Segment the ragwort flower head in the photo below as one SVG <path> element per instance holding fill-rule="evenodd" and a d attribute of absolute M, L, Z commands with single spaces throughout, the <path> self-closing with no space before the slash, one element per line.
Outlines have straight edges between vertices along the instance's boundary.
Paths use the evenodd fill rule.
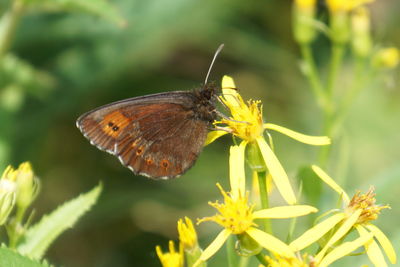
<path fill-rule="evenodd" d="M 222 102 L 227 106 L 231 114 L 230 118 L 224 118 L 214 123 L 218 130 L 209 133 L 206 141 L 206 145 L 212 142 L 221 136 L 231 133 L 243 140 L 239 146 L 240 152 L 244 154 L 248 144 L 259 151 L 257 159 L 247 158 L 249 162 L 262 162 L 263 168 L 268 170 L 279 192 L 288 204 L 296 204 L 296 198 L 293 190 L 290 184 L 288 176 L 281 164 L 263 135 L 264 130 L 272 130 L 277 131 L 301 142 L 312 145 L 326 145 L 330 144 L 330 138 L 322 136 L 309 136 L 298 133 L 281 126 L 270 123 L 264 123 L 262 117 L 262 106 L 260 101 L 253 101 L 251 100 L 246 103 L 238 92 L 232 78 L 228 76 L 224 76 L 222 82 L 222 87 L 223 95 L 220 97 Z"/>
<path fill-rule="evenodd" d="M 363 194 L 359 191 L 354 195 L 347 207 L 345 212 L 348 214 L 352 214 L 357 210 L 361 210 L 361 213 L 357 221 L 358 224 L 363 224 L 377 219 L 379 214 L 382 209 L 391 208 L 387 205 L 375 205 L 376 202 L 374 190 L 374 187 L 370 187 L 367 193 Z"/>
<path fill-rule="evenodd" d="M 361 246 L 364 246 L 366 252 L 371 262 L 377 267 L 387 266 L 381 248 L 383 249 L 390 262 L 394 264 L 396 261 L 396 254 L 390 241 L 380 229 L 370 222 L 375 220 L 382 209 L 388 208 L 388 206 L 379 206 L 375 204 L 375 195 L 372 188 L 365 194 L 361 194 L 358 191 L 351 200 L 345 191 L 326 173 L 319 167 L 314 165 L 312 168 L 319 178 L 339 194 L 345 205 L 343 213 L 336 210 L 329 211 L 335 215 L 333 215 L 308 230 L 298 238 L 290 243 L 290 247 L 296 251 L 301 250 L 317 241 L 330 232 L 332 233 L 324 246 L 315 257 L 318 266 L 326 266 L 331 262 L 352 252 Z M 335 246 L 344 240 L 353 229 L 359 233 L 359 237 L 350 242 L 345 242 L 336 247 Z M 331 252 L 327 253 L 331 248 L 334 248 Z"/>
<path fill-rule="evenodd" d="M 375 0 L 326 0 L 327 4 L 330 11 L 334 13 L 335 12 L 346 11 L 350 11 L 358 7 L 374 1 Z"/>
<path fill-rule="evenodd" d="M 156 252 L 158 256 L 163 267 L 183 267 L 184 265 L 184 261 L 183 250 L 182 246 L 179 246 L 179 251 L 176 251 L 175 248 L 174 242 L 171 240 L 169 243 L 169 252 L 163 253 L 160 246 L 156 246 Z"/>
<path fill-rule="evenodd" d="M 254 205 L 248 206 L 248 192 L 245 197 L 240 196 L 235 199 L 230 196 L 230 193 L 225 192 L 219 184 L 217 185 L 220 191 L 224 198 L 224 203 L 215 202 L 211 202 L 208 204 L 216 209 L 220 212 L 215 215 L 210 217 L 205 217 L 197 222 L 200 223 L 206 221 L 213 221 L 219 224 L 230 231 L 233 234 L 242 234 L 252 226 L 257 226 L 253 221 L 253 213 Z"/>
<path fill-rule="evenodd" d="M 224 227 L 215 239 L 203 252 L 199 259 L 193 266 L 196 266 L 212 257 L 223 245 L 229 236 L 233 235 L 237 236 L 239 240 L 252 240 L 248 243 L 258 244 L 258 247 L 262 247 L 278 255 L 289 258 L 295 257 L 293 251 L 283 242 L 277 238 L 257 228 L 257 225 L 254 221 L 255 219 L 290 218 L 307 215 L 318 211 L 314 207 L 303 205 L 298 205 L 284 206 L 254 211 L 254 205 L 248 205 L 248 194 L 236 194 L 228 193 L 222 189 L 220 185 L 217 184 L 224 198 L 224 203 L 214 202 L 209 204 L 218 210 L 219 213 L 213 216 L 200 219 L 198 223 L 206 221 L 213 221 Z"/>

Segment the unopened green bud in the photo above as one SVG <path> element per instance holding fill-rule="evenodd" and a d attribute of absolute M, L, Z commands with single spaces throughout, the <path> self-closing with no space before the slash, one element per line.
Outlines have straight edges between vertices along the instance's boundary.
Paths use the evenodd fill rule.
<path fill-rule="evenodd" d="M 257 143 L 249 143 L 246 147 L 246 156 L 247 162 L 252 171 L 261 172 L 266 171 L 267 169 L 264 158 L 263 157 Z"/>
<path fill-rule="evenodd" d="M 311 42 L 315 39 L 316 31 L 314 23 L 316 8 L 316 0 L 295 0 L 293 8 L 293 21 L 294 37 L 297 42 L 302 44 L 306 44 Z"/>
<path fill-rule="evenodd" d="M 351 19 L 352 21 L 352 47 L 353 51 L 357 56 L 364 57 L 368 56 L 370 54 L 372 45 L 370 29 L 370 16 L 369 12 L 367 8 L 361 6 L 353 11 Z"/>
<path fill-rule="evenodd" d="M 238 240 L 235 247 L 237 253 L 241 256 L 247 257 L 256 255 L 260 253 L 262 249 L 262 247 L 251 237 L 246 233 L 237 236 Z"/>
<path fill-rule="evenodd" d="M 30 163 L 28 162 L 20 164 L 18 170 L 17 183 L 18 189 L 16 202 L 18 207 L 22 209 L 26 209 L 34 200 L 37 194 L 38 189 L 38 185 L 37 180 L 35 180 L 34 174 Z"/>
<path fill-rule="evenodd" d="M 350 34 L 350 25 L 349 16 L 348 12 L 343 11 L 339 12 L 331 13 L 330 19 L 331 39 L 334 43 L 344 44 L 345 43 L 349 40 Z"/>
<path fill-rule="evenodd" d="M 8 218 L 15 204 L 16 196 L 17 185 L 15 181 L 17 171 L 10 166 L 8 166 L 4 172 L 0 180 L 0 225 L 4 224 Z"/>

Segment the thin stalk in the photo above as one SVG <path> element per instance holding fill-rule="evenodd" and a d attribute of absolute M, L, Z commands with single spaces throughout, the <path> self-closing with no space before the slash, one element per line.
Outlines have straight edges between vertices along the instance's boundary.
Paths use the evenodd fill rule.
<path fill-rule="evenodd" d="M 323 135 L 328 136 L 334 138 L 333 134 L 335 116 L 334 101 L 334 90 L 336 81 L 340 66 L 341 66 L 345 49 L 345 45 L 341 43 L 337 43 L 333 45 L 327 85 L 326 90 L 326 96 L 327 104 L 323 110 L 324 116 L 323 121 L 324 119 Z M 318 162 L 321 167 L 326 168 L 331 150 L 331 146 L 321 146 L 318 156 Z"/>
<path fill-rule="evenodd" d="M 338 72 L 342 62 L 345 49 L 345 48 L 344 44 L 339 43 L 341 44 L 334 44 L 332 48 L 332 52 L 330 65 L 328 77 L 327 92 L 328 101 L 331 105 L 332 104 L 333 92 L 334 90 Z"/>
<path fill-rule="evenodd" d="M 301 44 L 301 46 L 300 46 L 303 59 L 307 66 L 305 73 L 306 76 L 311 86 L 311 89 L 317 101 L 321 108 L 325 108 L 323 107 L 326 106 L 326 96 L 323 90 L 323 87 L 321 83 L 316 65 L 313 57 L 311 48 L 309 44 Z"/>
<path fill-rule="evenodd" d="M 267 180 L 266 182 L 267 175 L 266 171 L 262 171 L 257 173 L 258 175 L 258 181 L 260 194 L 260 198 L 262 209 L 268 209 L 269 207 L 269 202 L 267 188 Z M 271 223 L 269 219 L 264 219 L 264 229 L 266 233 L 272 234 L 272 228 Z"/>
<path fill-rule="evenodd" d="M 231 267 L 237 267 L 238 265 L 238 260 L 235 251 L 235 237 L 231 235 L 228 239 L 227 242 L 226 248 L 227 250 L 228 266 Z"/>

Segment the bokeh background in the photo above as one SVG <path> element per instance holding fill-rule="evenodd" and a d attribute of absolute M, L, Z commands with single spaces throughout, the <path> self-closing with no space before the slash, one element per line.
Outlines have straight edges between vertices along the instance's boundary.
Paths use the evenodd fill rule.
<path fill-rule="evenodd" d="M 121 165 L 116 158 L 91 146 L 75 126 L 75 121 L 79 115 L 98 106 L 125 98 L 166 91 L 195 89 L 202 83 L 215 50 L 222 43 L 226 44 L 211 73 L 211 79 L 218 83 L 225 74 L 233 76 L 241 93 L 246 98 L 263 100 L 265 120 L 308 134 L 321 135 L 321 116 L 306 80 L 300 70 L 300 54 L 292 35 L 291 0 L 250 1 L 226 0 L 213 1 L 179 0 L 118 0 L 109 2 L 126 22 L 124 28 L 118 19 L 101 17 L 76 10 L 33 10 L 21 18 L 10 51 L 17 58 L 2 65 L 0 76 L 0 167 L 29 160 L 42 182 L 42 191 L 35 204 L 36 218 L 52 210 L 63 202 L 89 190 L 102 181 L 104 190 L 96 206 L 80 220 L 77 226 L 63 234 L 46 254 L 49 261 L 60 266 L 160 266 L 153 247 L 159 244 L 166 248 L 169 239 L 177 239 L 176 221 L 186 215 L 193 219 L 213 214 L 214 210 L 206 204 L 220 197 L 215 182 L 227 185 L 229 136 L 206 147 L 194 167 L 180 178 L 168 181 L 155 181 L 135 175 Z M 376 223 L 389 235 L 399 253 L 400 185 L 400 102 L 399 71 L 383 72 L 378 81 L 364 89 L 352 107 L 345 123 L 345 142 L 335 146 L 329 173 L 340 178 L 342 184 L 351 195 L 356 189 L 367 190 L 370 184 L 376 186 L 378 203 L 391 204 L 392 210 L 386 210 Z M 372 15 L 375 46 L 392 45 L 400 47 L 400 2 L 396 0 L 380 0 L 370 5 Z M 315 162 L 317 149 L 296 142 L 280 134 L 273 134 L 276 153 L 295 182 L 298 167 Z M 321 35 L 314 47 L 320 72 L 324 73 L 328 64 L 329 42 Z M 205 223 L 198 228 L 202 245 L 206 246 L 219 230 L 217 226 Z M 346 61 L 341 70 L 340 83 L 345 88 L 347 79 L 351 78 L 350 63 Z M 360 266 L 365 257 L 359 257 L 341 262 L 338 266 Z M 224 266 L 224 249 L 211 260 L 211 266 Z M 321 19 L 326 19 L 324 3 L 320 3 Z M 9 5 L 11 1 L 2 1 L 0 13 Z"/>

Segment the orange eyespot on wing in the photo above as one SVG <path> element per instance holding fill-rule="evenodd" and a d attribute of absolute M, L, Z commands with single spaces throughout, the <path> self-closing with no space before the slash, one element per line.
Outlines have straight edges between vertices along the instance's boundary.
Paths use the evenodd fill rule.
<path fill-rule="evenodd" d="M 103 120 L 100 123 L 105 134 L 110 136 L 114 138 L 117 138 L 129 124 L 131 120 L 125 116 L 119 111 L 117 110 L 105 116 Z"/>

